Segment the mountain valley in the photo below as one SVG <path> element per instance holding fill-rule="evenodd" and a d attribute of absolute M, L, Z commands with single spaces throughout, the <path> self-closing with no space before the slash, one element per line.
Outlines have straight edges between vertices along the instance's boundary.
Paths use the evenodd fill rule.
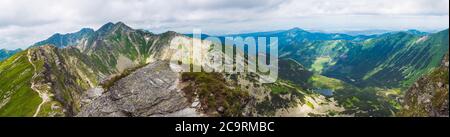
<path fill-rule="evenodd" d="M 236 117 L 287 116 L 301 117 L 312 116 L 326 117 L 339 116 L 379 117 L 398 116 L 448 116 L 448 29 L 435 33 L 422 33 L 414 31 L 395 32 L 376 35 L 358 35 L 315 33 L 296 28 L 288 30 L 219 36 L 222 40 L 225 37 L 279 37 L 279 77 L 275 83 L 260 83 L 256 80 L 263 74 L 257 73 L 238 73 L 234 74 L 197 72 L 173 72 L 170 65 L 171 59 L 180 49 L 170 47 L 172 40 L 179 39 L 182 46 L 192 46 L 192 37 L 171 31 L 159 34 L 155 34 L 145 30 L 134 29 L 121 22 L 105 24 L 97 30 L 85 28 L 78 32 L 66 34 L 56 34 L 45 40 L 33 44 L 30 48 L 13 52 L 0 52 L 8 54 L 0 63 L 0 116 L 24 116 L 51 117 L 56 116 L 101 117 L 176 117 L 180 116 L 193 117 L 213 116 Z M 422 92 L 434 96 L 423 104 L 412 98 L 423 97 Z M 433 84 L 428 87 L 416 86 L 428 83 L 430 78 Z M 203 45 L 215 44 L 204 40 Z M 421 112 L 423 107 L 432 112 Z M 201 49 L 205 52 L 212 52 L 207 49 Z M 446 86 L 446 91 L 440 90 Z"/>

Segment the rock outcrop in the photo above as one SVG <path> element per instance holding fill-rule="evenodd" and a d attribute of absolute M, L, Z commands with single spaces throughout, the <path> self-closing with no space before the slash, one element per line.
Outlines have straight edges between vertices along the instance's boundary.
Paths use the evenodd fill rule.
<path fill-rule="evenodd" d="M 449 117 L 449 106 L 448 102 L 449 98 L 448 94 L 449 92 L 449 77 L 448 73 L 449 67 L 449 55 L 447 54 L 441 64 L 441 67 L 436 69 L 430 74 L 419 79 L 406 93 L 404 101 L 404 109 L 400 112 L 400 116 L 435 117 Z"/>
<path fill-rule="evenodd" d="M 191 116 L 189 117 L 201 116 L 201 114 L 196 111 L 184 96 L 184 92 L 182 92 L 180 86 L 178 85 L 179 73 L 173 72 L 169 67 L 169 63 L 165 61 L 159 61 L 150 64 L 119 80 L 102 95 L 94 100 L 82 109 L 78 116 L 85 117 L 90 116 L 101 117 L 105 116 L 110 117 L 133 117 L 156 116 L 160 117 L 163 116 Z"/>

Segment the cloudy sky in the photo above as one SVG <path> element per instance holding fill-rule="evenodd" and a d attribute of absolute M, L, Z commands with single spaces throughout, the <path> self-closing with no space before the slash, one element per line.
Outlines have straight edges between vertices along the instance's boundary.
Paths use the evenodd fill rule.
<path fill-rule="evenodd" d="M 376 29 L 393 30 L 417 29 L 427 31 L 444 29 L 449 27 L 449 0 L 324 0 L 52 0 L 0 0 L 0 48 L 14 49 L 19 48 L 25 48 L 38 41 L 45 39 L 55 33 L 67 33 L 74 32 L 86 27 L 97 29 L 105 23 L 121 21 L 134 28 L 146 29 L 157 33 L 172 30 L 183 33 L 190 33 L 194 27 L 211 34 L 223 34 L 284 29 L 295 27 L 311 30 L 332 32 Z"/>

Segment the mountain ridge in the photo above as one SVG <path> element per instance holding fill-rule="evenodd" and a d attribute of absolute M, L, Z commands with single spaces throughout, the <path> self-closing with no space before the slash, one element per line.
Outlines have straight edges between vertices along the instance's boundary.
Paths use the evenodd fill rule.
<path fill-rule="evenodd" d="M 19 52 L 23 50 L 19 48 L 20 49 L 10 50 L 4 49 L 0 49 L 0 62 Z"/>
<path fill-rule="evenodd" d="M 72 33 L 63 34 L 57 33 L 53 35 L 47 39 L 36 43 L 31 46 L 32 47 L 40 46 L 50 44 L 55 46 L 59 48 L 63 48 L 69 46 L 73 46 L 77 45 L 82 38 L 87 37 L 93 33 L 94 33 L 94 30 L 89 28 L 84 28 L 79 31 Z"/>
<path fill-rule="evenodd" d="M 0 63 L 1 68 L 0 75 L 3 83 L 0 89 L 0 95 L 6 97 L 1 99 L 0 115 L 13 115 L 36 116 L 73 116 L 78 112 L 82 104 L 81 97 L 88 93 L 84 92 L 89 89 L 98 87 L 103 81 L 107 80 L 113 76 L 121 73 L 130 68 L 147 63 L 150 58 L 160 58 L 161 55 L 152 54 L 151 57 L 149 52 L 162 53 L 162 50 L 168 49 L 168 43 L 167 38 L 175 37 L 172 32 L 162 35 L 150 35 L 134 31 L 124 33 L 107 34 L 105 38 L 94 40 L 90 39 L 94 35 L 87 35 L 78 40 L 87 42 L 79 42 L 78 45 L 62 47 L 63 48 L 52 45 L 52 41 L 48 41 L 42 45 L 29 48 Z M 27 105 L 31 108 L 40 104 L 44 104 L 37 111 L 32 109 L 23 109 L 23 111 L 16 111 L 22 109 L 20 106 L 28 102 L 35 105 Z M 26 94 L 34 94 L 39 92 L 39 96 L 29 96 L 38 99 L 26 101 L 28 96 L 11 96 L 19 93 Z M 95 46 L 85 46 L 88 48 L 92 47 L 97 49 L 87 49 L 83 50 L 82 46 L 88 43 L 89 38 Z M 8 79 L 13 79 L 13 81 L 21 81 L 22 84 L 11 85 Z M 11 88 L 22 88 L 25 90 L 7 90 Z M 118 36 L 119 42 L 115 42 L 113 36 Z M 116 49 L 107 49 L 112 46 Z M 42 93 L 48 94 L 45 96 L 41 96 Z M 147 52 L 140 54 L 141 50 Z M 21 69 L 20 66 L 28 66 L 24 68 Z M 39 98 L 41 98 L 42 102 L 38 102 Z M 12 70 L 23 70 L 18 72 Z M 129 50 L 133 48 L 135 52 Z M 20 58 L 24 60 L 15 60 Z M 30 77 L 21 77 L 22 75 Z M 148 37 L 146 41 L 144 37 Z M 9 76 L 16 76 L 15 78 Z"/>
<path fill-rule="evenodd" d="M 422 77 L 417 81 L 407 90 L 403 104 L 403 109 L 399 113 L 400 116 L 419 117 L 448 117 L 449 115 L 448 103 L 449 97 L 449 76 L 448 72 L 449 68 L 449 54 L 447 53 L 441 63 L 440 67 L 435 69 L 431 72 Z"/>
<path fill-rule="evenodd" d="M 333 73 L 330 68 L 338 66 L 334 72 L 342 72 L 339 67 L 347 63 L 357 68 L 363 63 L 371 67 L 354 74 L 341 73 L 345 76 L 357 76 L 363 79 L 366 75 L 368 80 L 383 80 L 381 75 L 402 72 L 414 72 L 413 76 L 420 76 L 428 71 L 417 73 L 421 69 L 433 69 L 438 63 L 434 60 L 440 60 L 439 54 L 444 51 L 446 42 L 448 52 L 448 29 L 434 34 L 424 35 L 413 32 L 402 32 L 371 37 L 358 37 L 346 35 L 312 33 L 299 29 L 268 33 L 258 33 L 244 34 L 250 36 L 280 36 L 280 68 L 283 72 L 275 83 L 267 84 L 259 84 L 255 82 L 259 74 L 168 73 L 169 67 L 164 65 L 177 50 L 168 48 L 173 38 L 180 38 L 182 43 L 192 46 L 189 37 L 172 31 L 159 34 L 132 28 L 121 22 L 107 23 L 97 30 L 81 30 L 77 33 L 63 34 L 54 34 L 58 45 L 53 45 L 54 40 L 42 41 L 40 46 L 34 46 L 16 54 L 0 63 L 0 115 L 5 116 L 150 116 L 181 115 L 173 112 L 198 110 L 204 116 L 357 116 L 390 116 L 397 111 L 397 92 L 384 96 L 377 94 L 389 94 L 386 89 L 354 87 L 352 80 L 341 80 L 321 75 Z M 129 93 L 137 87 L 159 91 L 141 90 Z M 378 66 L 384 66 L 379 70 L 369 74 Z M 147 107 L 155 103 L 160 109 Z M 146 98 L 154 101 L 140 101 L 139 98 Z M 399 69 L 398 65 L 409 67 L 409 69 Z M 187 101 L 174 102 L 175 98 Z M 64 38 L 68 38 L 66 42 L 60 42 Z M 421 64 L 413 63 L 417 59 Z M 101 105 L 106 102 L 112 105 Z M 151 98 L 156 95 L 161 98 Z M 104 113 L 104 109 L 111 110 Z M 375 59 L 366 61 L 363 59 Z M 385 77 L 389 80 L 393 77 Z M 180 95 L 178 91 L 185 95 Z"/>

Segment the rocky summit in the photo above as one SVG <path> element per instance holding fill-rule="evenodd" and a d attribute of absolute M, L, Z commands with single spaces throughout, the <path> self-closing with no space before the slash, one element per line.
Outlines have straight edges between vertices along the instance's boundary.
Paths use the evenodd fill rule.
<path fill-rule="evenodd" d="M 161 62 L 151 63 L 114 83 L 105 93 L 94 100 L 82 109 L 78 115 L 83 117 L 88 116 L 93 116 L 97 117 L 102 116 L 125 117 L 161 116 L 200 116 L 200 113 L 196 112 L 195 108 L 191 108 L 191 105 L 180 88 L 178 80 L 180 76 L 169 68 L 169 63 L 165 61 Z"/>

